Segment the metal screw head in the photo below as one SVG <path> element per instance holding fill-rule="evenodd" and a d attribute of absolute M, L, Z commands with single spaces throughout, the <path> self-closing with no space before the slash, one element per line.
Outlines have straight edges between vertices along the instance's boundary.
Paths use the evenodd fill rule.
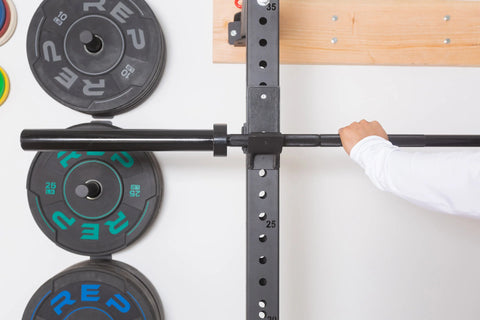
<path fill-rule="evenodd" d="M 267 99 L 267 95 L 266 94 L 262 94 L 261 97 L 262 100 L 266 100 Z"/>
<path fill-rule="evenodd" d="M 451 43 L 451 39 L 448 38 L 444 40 L 444 44 L 450 44 Z"/>
<path fill-rule="evenodd" d="M 444 21 L 449 21 L 451 19 L 450 15 L 445 15 L 444 17 Z"/>
<path fill-rule="evenodd" d="M 257 0 L 257 3 L 261 6 L 267 6 L 270 2 L 270 0 Z"/>
<path fill-rule="evenodd" d="M 338 41 L 339 40 L 335 37 L 331 39 L 331 43 L 334 44 L 336 44 Z"/>
<path fill-rule="evenodd" d="M 332 17 L 332 21 L 335 21 L 333 22 L 338 21 L 339 17 L 338 19 L 338 16 L 334 15 Z"/>
<path fill-rule="evenodd" d="M 230 34 L 232 37 L 236 37 L 238 33 L 237 32 L 236 30 L 232 30 L 230 33 Z"/>

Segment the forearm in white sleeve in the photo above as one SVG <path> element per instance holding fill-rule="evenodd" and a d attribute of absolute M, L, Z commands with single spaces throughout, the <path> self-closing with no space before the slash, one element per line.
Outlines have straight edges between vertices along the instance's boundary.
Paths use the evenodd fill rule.
<path fill-rule="evenodd" d="M 390 192 L 420 206 L 430 209 L 447 213 L 480 217 L 480 153 L 478 149 L 468 151 L 427 153 L 423 152 L 410 152 L 401 150 L 390 142 L 378 136 L 370 136 L 359 142 L 351 151 L 350 157 L 360 165 L 373 183 L 382 190 Z"/>

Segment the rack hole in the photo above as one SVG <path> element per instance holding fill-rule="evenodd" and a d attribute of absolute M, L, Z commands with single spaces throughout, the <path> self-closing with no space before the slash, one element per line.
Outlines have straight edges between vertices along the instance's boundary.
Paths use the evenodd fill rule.
<path fill-rule="evenodd" d="M 267 260 L 268 259 L 264 256 L 261 256 L 259 259 L 260 264 L 266 264 Z"/>
<path fill-rule="evenodd" d="M 263 86 L 267 86 L 267 83 L 263 82 L 262 82 L 258 85 Z"/>
<path fill-rule="evenodd" d="M 266 307 L 266 302 L 264 300 L 260 300 L 258 304 L 261 309 L 262 307 L 262 309 Z"/>
<path fill-rule="evenodd" d="M 262 39 L 259 41 L 259 45 L 263 47 L 267 46 L 268 43 L 266 39 Z"/>
<path fill-rule="evenodd" d="M 259 192 L 259 198 L 264 199 L 265 199 L 267 195 L 266 191 L 263 191 L 263 190 Z"/>
<path fill-rule="evenodd" d="M 266 317 L 266 313 L 264 311 L 260 311 L 262 312 L 259 312 L 259 318 L 261 319 L 265 319 Z"/>
<path fill-rule="evenodd" d="M 261 169 L 260 171 L 259 169 L 259 176 L 261 177 L 265 177 L 267 173 L 265 169 Z"/>
<path fill-rule="evenodd" d="M 262 25 L 266 25 L 268 21 L 267 18 L 263 17 L 262 16 L 259 20 L 259 23 Z"/>
<path fill-rule="evenodd" d="M 259 237 L 259 241 L 262 242 L 266 242 L 267 240 L 267 236 L 265 234 L 261 234 Z"/>
<path fill-rule="evenodd" d="M 262 286 L 266 286 L 267 284 L 267 280 L 265 278 L 261 278 L 259 281 L 259 284 Z"/>
<path fill-rule="evenodd" d="M 266 220 L 267 216 L 268 215 L 264 212 L 261 212 L 259 215 L 259 219 L 263 221 Z"/>
<path fill-rule="evenodd" d="M 268 64 L 265 60 L 263 60 L 259 62 L 259 67 L 262 69 L 266 69 L 266 68 Z"/>

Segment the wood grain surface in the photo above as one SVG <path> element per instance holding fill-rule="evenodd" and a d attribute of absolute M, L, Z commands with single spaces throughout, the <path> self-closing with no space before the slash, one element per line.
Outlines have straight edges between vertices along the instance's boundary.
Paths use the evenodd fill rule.
<path fill-rule="evenodd" d="M 281 64 L 297 64 L 414 65 L 441 66 L 480 66 L 480 1 L 439 0 L 281 0 Z M 214 0 L 213 49 L 213 61 L 217 63 L 240 63 L 245 61 L 245 48 L 236 48 L 228 44 L 228 24 L 239 9 L 235 7 L 234 0 Z"/>

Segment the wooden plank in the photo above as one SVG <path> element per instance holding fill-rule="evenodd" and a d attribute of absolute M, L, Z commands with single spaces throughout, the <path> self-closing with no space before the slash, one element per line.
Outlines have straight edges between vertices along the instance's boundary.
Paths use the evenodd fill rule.
<path fill-rule="evenodd" d="M 475 0 L 281 0 L 281 64 L 321 64 L 394 65 L 461 66 L 480 66 L 480 1 Z M 245 63 L 245 48 L 236 48 L 228 44 L 228 24 L 239 10 L 234 5 L 234 0 L 214 0 L 213 53 L 213 61 L 217 63 Z M 339 17 L 335 22 L 333 16 Z"/>

